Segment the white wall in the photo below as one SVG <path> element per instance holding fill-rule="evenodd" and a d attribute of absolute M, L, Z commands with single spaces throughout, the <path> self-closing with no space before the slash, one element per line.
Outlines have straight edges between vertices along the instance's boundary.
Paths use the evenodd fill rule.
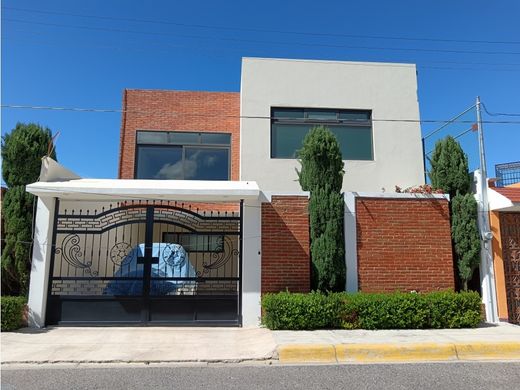
<path fill-rule="evenodd" d="M 370 109 L 374 119 L 419 119 L 416 72 L 415 65 L 326 61 L 244 58 L 242 62 L 241 93 L 241 147 L 240 168 L 241 180 L 255 180 L 263 191 L 300 191 L 295 168 L 299 168 L 299 163 L 293 159 L 270 159 L 270 119 L 244 117 L 269 117 L 273 107 L 326 108 L 349 109 Z M 343 191 L 350 191 L 393 191 L 395 185 L 406 187 L 424 183 L 420 123 L 400 122 L 373 122 L 374 161 L 346 161 Z"/>
<path fill-rule="evenodd" d="M 51 253 L 52 251 L 52 233 L 54 217 L 55 198 L 38 198 L 35 223 L 33 254 L 32 257 L 28 303 L 29 312 L 28 321 L 28 325 L 32 327 L 45 327 L 45 318 Z"/>

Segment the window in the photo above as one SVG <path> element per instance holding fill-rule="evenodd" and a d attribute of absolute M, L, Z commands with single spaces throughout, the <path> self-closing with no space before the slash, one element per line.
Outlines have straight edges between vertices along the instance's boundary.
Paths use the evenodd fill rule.
<path fill-rule="evenodd" d="M 230 151 L 231 135 L 223 133 L 173 132 L 137 131 L 135 178 L 140 179 L 207 180 L 230 180 Z"/>
<path fill-rule="evenodd" d="M 203 252 L 220 253 L 224 251 L 224 236 L 219 234 L 217 235 L 202 234 L 188 233 L 177 233 L 163 232 L 163 243 L 172 243 L 181 245 L 187 252 Z"/>
<path fill-rule="evenodd" d="M 320 125 L 326 126 L 336 137 L 339 143 L 342 154 L 344 160 L 373 160 L 372 133 L 371 110 L 347 110 L 292 108 L 271 108 L 271 158 L 297 158 L 297 151 L 302 147 L 303 139 L 311 128 Z"/>

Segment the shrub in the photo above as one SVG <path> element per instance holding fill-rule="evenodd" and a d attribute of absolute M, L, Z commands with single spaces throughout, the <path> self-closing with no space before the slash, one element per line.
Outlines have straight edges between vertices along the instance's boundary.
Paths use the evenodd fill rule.
<path fill-rule="evenodd" d="M 274 330 L 285 329 L 298 330 L 327 328 L 331 326 L 330 320 L 337 317 L 338 308 L 334 306 L 334 301 L 330 299 L 327 295 L 315 292 L 304 294 L 284 292 L 276 294 L 267 294 L 262 297 L 262 305 L 264 313 L 262 320 L 264 325 L 270 329 Z"/>
<path fill-rule="evenodd" d="M 343 293 L 336 293 L 324 294 L 315 292 L 308 294 L 293 294 L 285 292 L 277 294 L 268 294 L 263 297 L 262 304 L 264 315 L 262 321 L 265 326 L 274 330 L 286 329 L 295 330 L 307 330 L 327 328 L 360 329 L 412 329 L 476 327 L 480 321 L 480 310 L 481 300 L 479 295 L 474 292 L 438 292 L 421 294 L 415 293 L 370 294 L 360 293 L 353 294 Z"/>
<path fill-rule="evenodd" d="M 9 331 L 18 329 L 24 325 L 24 309 L 26 302 L 26 297 L 1 296 L 1 331 Z"/>

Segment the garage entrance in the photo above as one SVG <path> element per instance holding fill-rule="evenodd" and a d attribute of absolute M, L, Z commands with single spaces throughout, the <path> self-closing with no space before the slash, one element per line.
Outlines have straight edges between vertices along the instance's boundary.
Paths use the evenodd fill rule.
<path fill-rule="evenodd" d="M 56 199 L 46 319 L 46 324 L 75 325 L 111 324 L 241 326 L 242 217 L 243 213 L 243 200 L 235 207 L 236 211 L 223 211 L 217 212 L 193 210 L 175 202 L 134 201 L 117 203 L 106 207 L 81 209 L 60 209 L 60 201 Z"/>

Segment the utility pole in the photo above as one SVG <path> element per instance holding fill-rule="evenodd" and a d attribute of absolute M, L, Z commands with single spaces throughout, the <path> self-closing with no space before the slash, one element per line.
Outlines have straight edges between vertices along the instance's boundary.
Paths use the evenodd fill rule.
<path fill-rule="evenodd" d="M 479 196 L 478 219 L 481 238 L 481 252 L 480 277 L 483 301 L 485 305 L 486 315 L 487 322 L 498 323 L 496 292 L 491 242 L 492 234 L 490 230 L 489 213 L 487 171 L 486 165 L 483 134 L 480 97 L 477 96 L 476 101 L 477 125 L 479 145 L 480 169 L 479 179 L 477 183 L 477 193 Z"/>

